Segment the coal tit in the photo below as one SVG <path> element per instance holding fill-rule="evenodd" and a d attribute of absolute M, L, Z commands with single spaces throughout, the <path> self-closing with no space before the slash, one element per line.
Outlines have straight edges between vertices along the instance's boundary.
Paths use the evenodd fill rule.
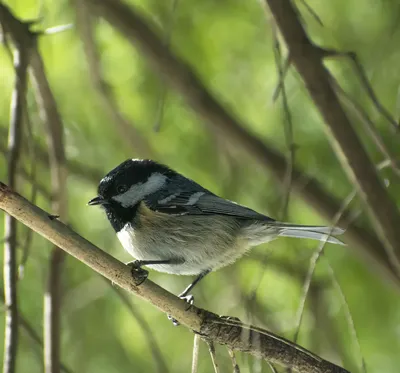
<path fill-rule="evenodd" d="M 174 171 L 168 167 L 151 160 L 130 159 L 125 161 L 107 174 L 100 182 L 98 189 L 98 196 L 89 201 L 89 205 L 99 205 L 103 208 L 123 247 L 135 258 L 138 266 L 144 265 L 161 272 L 182 275 L 196 275 L 196 279 L 181 293 L 180 297 L 187 297 L 191 289 L 208 273 L 232 263 L 254 246 L 273 240 L 279 236 L 325 240 L 330 243 L 341 244 L 339 240 L 332 236 L 344 233 L 342 229 L 319 226 L 305 226 L 279 222 L 246 207 L 219 197 L 195 182 Z"/>

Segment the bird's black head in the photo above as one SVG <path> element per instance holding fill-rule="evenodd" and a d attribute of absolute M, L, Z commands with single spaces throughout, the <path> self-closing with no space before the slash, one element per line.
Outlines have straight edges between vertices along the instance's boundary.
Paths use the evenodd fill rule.
<path fill-rule="evenodd" d="M 101 205 L 106 211 L 108 219 L 117 232 L 123 228 L 127 222 L 133 222 L 139 203 L 148 195 L 157 191 L 164 186 L 170 176 L 176 174 L 171 169 L 152 160 L 146 160 L 130 159 L 125 161 L 108 173 L 100 182 L 98 188 L 98 196 L 89 201 L 88 205 Z"/>

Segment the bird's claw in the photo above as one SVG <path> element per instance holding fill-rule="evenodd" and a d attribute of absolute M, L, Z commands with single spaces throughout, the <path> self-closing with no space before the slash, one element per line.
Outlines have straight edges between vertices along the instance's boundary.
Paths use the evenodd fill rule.
<path fill-rule="evenodd" d="M 188 306 L 186 310 L 186 311 L 189 310 L 190 306 L 193 305 L 194 301 L 194 296 L 190 294 L 189 295 L 183 296 L 179 295 L 179 298 L 186 301 L 187 304 L 188 302 Z M 180 325 L 179 321 L 178 321 L 170 315 L 167 315 L 168 319 L 171 320 L 174 326 L 178 326 Z"/>
<path fill-rule="evenodd" d="M 180 299 L 184 300 L 190 305 L 193 305 L 194 301 L 194 296 L 190 294 L 186 296 L 179 296 Z M 191 307 L 189 305 L 188 309 Z"/>
<path fill-rule="evenodd" d="M 139 286 L 147 279 L 149 272 L 141 267 L 142 266 L 142 262 L 140 260 L 136 260 L 132 262 L 128 262 L 126 265 L 130 267 L 133 280 L 136 286 Z"/>

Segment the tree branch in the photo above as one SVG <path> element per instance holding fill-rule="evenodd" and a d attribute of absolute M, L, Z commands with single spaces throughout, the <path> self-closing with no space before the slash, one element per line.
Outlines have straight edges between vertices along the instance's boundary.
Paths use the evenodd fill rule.
<path fill-rule="evenodd" d="M 262 141 L 247 131 L 244 125 L 234 118 L 216 99 L 206 88 L 192 71 L 189 66 L 171 52 L 144 19 L 132 6 L 128 6 L 117 0 L 86 0 L 91 6 L 93 10 L 123 34 L 132 45 L 137 45 L 148 58 L 154 67 L 166 80 L 173 87 L 180 92 L 190 106 L 206 120 L 201 122 L 212 130 L 222 133 L 230 143 L 246 151 L 251 155 L 276 177 L 279 182 L 283 183 L 285 179 L 286 161 L 285 157 L 272 146 Z M 371 231 L 354 224 L 347 228 L 345 239 L 370 265 L 379 270 L 379 277 L 384 276 L 392 281 L 400 291 L 400 275 L 393 266 L 379 241 Z M 292 184 L 295 192 L 309 205 L 328 221 L 332 219 L 340 208 L 341 204 L 324 190 L 320 183 L 294 166 L 292 172 Z M 340 223 L 345 226 L 349 215 L 345 213 Z"/>
<path fill-rule="evenodd" d="M 330 74 L 323 64 L 324 51 L 316 46 L 310 41 L 298 19 L 298 15 L 290 0 L 266 0 L 287 45 L 293 63 L 302 77 L 311 97 L 319 110 L 327 125 L 334 148 L 344 169 L 348 174 L 351 181 L 357 186 L 359 193 L 362 198 L 379 237 L 385 248 L 392 266 L 399 276 L 400 273 L 400 216 L 399 212 L 388 194 L 382 181 L 377 174 L 376 170 L 339 101 L 330 82 Z"/>
<path fill-rule="evenodd" d="M 232 349 L 249 353 L 255 356 L 286 367 L 290 367 L 294 370 L 301 373 L 346 373 L 347 371 L 276 335 L 261 329 L 245 325 L 238 321 L 218 316 L 212 313 L 194 306 L 188 307 L 187 303 L 148 280 L 138 285 L 142 280 L 132 275 L 130 267 L 125 265 L 87 241 L 61 222 L 55 219 L 51 219 L 48 214 L 22 197 L 0 182 L 0 208 L 50 241 L 87 265 L 122 288 L 143 298 L 162 311 L 171 315 L 183 325 L 198 333 L 204 338 L 226 346 Z M 246 331 L 247 339 L 241 338 Z"/>

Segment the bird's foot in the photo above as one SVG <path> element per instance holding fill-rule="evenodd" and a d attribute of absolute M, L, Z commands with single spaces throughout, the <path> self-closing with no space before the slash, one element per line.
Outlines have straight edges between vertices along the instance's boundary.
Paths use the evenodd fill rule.
<path fill-rule="evenodd" d="M 179 298 L 186 301 L 188 304 L 187 310 L 189 309 L 192 304 L 193 306 L 194 300 L 194 296 L 190 294 L 186 295 L 179 295 Z M 170 315 L 167 315 L 168 319 L 171 320 L 174 326 L 178 326 L 180 325 L 179 321 L 178 321 Z"/>
<path fill-rule="evenodd" d="M 130 262 L 126 263 L 131 269 L 131 271 L 132 277 L 136 286 L 140 286 L 147 278 L 149 273 L 148 271 L 142 268 L 143 263 L 139 260 L 137 260 Z"/>

